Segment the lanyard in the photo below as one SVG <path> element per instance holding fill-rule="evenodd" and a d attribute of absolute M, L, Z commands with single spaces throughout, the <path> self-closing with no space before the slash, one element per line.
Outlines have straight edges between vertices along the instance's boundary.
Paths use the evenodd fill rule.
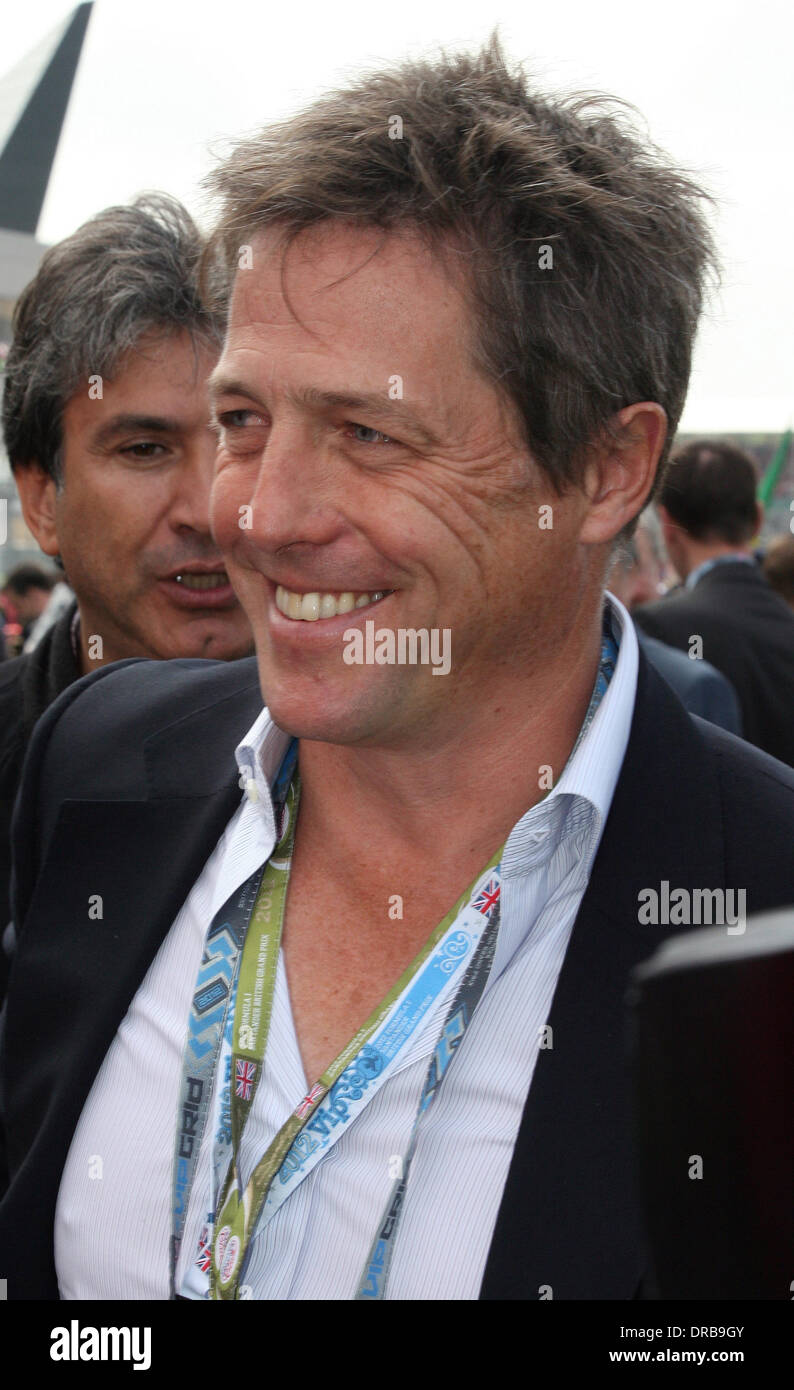
<path fill-rule="evenodd" d="M 170 1245 L 171 1292 L 173 1297 L 175 1274 L 187 1211 L 187 1205 L 207 1115 L 221 1033 L 224 1029 L 237 958 L 257 895 L 263 871 L 260 867 L 236 892 L 213 919 L 201 963 L 189 1017 L 188 1034 L 183 1056 L 177 1131 L 172 1172 L 172 1235 Z"/>
<path fill-rule="evenodd" d="M 488 926 L 467 969 L 447 1017 L 429 1066 L 402 1169 L 389 1197 L 356 1294 L 356 1299 L 383 1299 L 412 1160 L 415 1153 L 421 1122 L 437 1095 L 486 985 L 494 958 L 500 915 L 500 887 L 498 874 L 484 887 L 480 910 L 490 918 Z"/>
<path fill-rule="evenodd" d="M 209 929 L 190 1010 L 187 1037 L 183 1055 L 177 1129 L 172 1170 L 172 1234 L 170 1244 L 170 1274 L 171 1296 L 175 1294 L 175 1277 L 190 1192 L 209 1106 L 221 1037 L 226 1027 L 229 1002 L 233 996 L 237 960 L 259 892 L 264 871 L 261 865 L 230 897 L 215 915 Z M 277 820 L 283 811 L 287 788 L 297 761 L 298 741 L 292 738 L 272 788 Z"/>
<path fill-rule="evenodd" d="M 264 875 L 242 953 L 232 1026 L 231 1143 L 223 1144 L 223 1122 L 216 1137 L 215 1171 L 227 1166 L 214 1207 L 213 1233 L 206 1243 L 210 1250 L 210 1298 L 236 1300 L 257 1225 L 267 1222 L 394 1071 L 404 1048 L 431 1009 L 451 995 L 457 979 L 476 949 L 489 920 L 477 904 L 485 892 L 489 905 L 499 897 L 495 866 L 501 850 L 437 927 L 415 960 L 281 1128 L 243 1186 L 239 1158 L 240 1138 L 260 1077 L 266 1047 L 295 821 L 289 791 L 287 828 Z M 259 915 L 259 901 L 266 907 Z"/>

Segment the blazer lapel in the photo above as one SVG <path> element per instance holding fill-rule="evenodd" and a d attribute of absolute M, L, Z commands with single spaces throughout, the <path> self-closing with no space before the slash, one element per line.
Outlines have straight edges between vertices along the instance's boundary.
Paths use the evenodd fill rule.
<path fill-rule="evenodd" d="M 576 919 L 549 1015 L 552 1047 L 540 1051 L 501 1203 L 480 1295 L 481 1299 L 632 1299 L 647 1267 L 640 1209 L 635 1184 L 625 1001 L 630 971 L 680 926 L 640 926 L 637 897 L 642 888 L 658 888 L 665 878 L 672 887 L 718 887 L 724 880 L 719 794 L 715 770 L 695 724 L 641 654 L 636 703 L 629 744 L 591 878 Z"/>

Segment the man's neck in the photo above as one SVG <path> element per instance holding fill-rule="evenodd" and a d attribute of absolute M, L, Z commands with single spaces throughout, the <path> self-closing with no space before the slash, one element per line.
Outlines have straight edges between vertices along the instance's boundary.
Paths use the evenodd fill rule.
<path fill-rule="evenodd" d="M 749 557 L 751 553 L 747 544 L 733 545 L 722 542 L 707 544 L 703 543 L 689 542 L 685 552 L 682 557 L 683 563 L 683 572 L 679 574 L 681 579 L 685 581 L 692 573 L 708 560 L 724 556 Z"/>
<path fill-rule="evenodd" d="M 555 785 L 571 752 L 588 707 L 598 669 L 601 636 L 600 613 L 574 639 L 560 644 L 559 659 L 544 664 L 534 678 L 519 679 L 463 710 L 451 711 L 446 728 L 428 749 L 427 740 L 394 748 L 362 748 L 308 741 L 300 742 L 302 796 L 300 834 L 321 847 L 323 856 L 338 863 L 352 863 L 364 856 L 371 863 L 405 862 L 408 855 L 418 864 L 465 851 L 486 863 L 520 817 L 544 796 L 550 781 Z"/>
<path fill-rule="evenodd" d="M 125 649 L 123 644 L 111 645 L 105 637 L 98 634 L 99 621 L 86 615 L 83 609 L 78 605 L 79 617 L 77 631 L 76 656 L 81 675 L 93 673 L 103 666 L 134 656 L 149 656 L 153 654 L 141 650 Z"/>

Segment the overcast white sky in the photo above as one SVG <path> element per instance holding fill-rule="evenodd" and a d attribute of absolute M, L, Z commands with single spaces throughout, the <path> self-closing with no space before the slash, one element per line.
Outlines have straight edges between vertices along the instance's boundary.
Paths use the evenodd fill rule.
<path fill-rule="evenodd" d="M 794 89 L 791 73 L 793 27 L 790 0 L 762 0 L 754 5 L 728 0 L 672 0 L 640 7 L 638 0 L 478 0 L 300 0 L 296 3 L 230 0 L 96 0 L 39 230 L 42 241 L 58 240 L 98 209 L 148 188 L 166 189 L 200 212 L 199 179 L 211 164 L 213 146 L 292 110 L 360 69 L 431 49 L 477 46 L 497 23 L 508 54 L 528 62 L 539 84 L 555 90 L 607 90 L 637 106 L 655 140 L 703 179 L 721 202 L 716 229 L 725 272 L 722 294 L 712 305 L 700 336 L 684 428 L 700 431 L 781 430 L 794 420 L 794 278 L 792 274 Z M 31 0 L 5 7 L 0 22 L 0 76 L 70 12 L 70 0 Z"/>

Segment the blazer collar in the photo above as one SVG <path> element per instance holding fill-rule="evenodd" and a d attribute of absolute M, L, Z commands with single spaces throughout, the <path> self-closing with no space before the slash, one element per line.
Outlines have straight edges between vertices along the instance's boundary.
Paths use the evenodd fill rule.
<path fill-rule="evenodd" d="M 174 720 L 148 737 L 143 745 L 149 798 L 213 795 L 233 785 L 238 791 L 235 748 L 263 707 L 255 659 L 240 662 L 241 683 L 221 699 L 216 696 L 207 699 L 207 703 Z"/>

